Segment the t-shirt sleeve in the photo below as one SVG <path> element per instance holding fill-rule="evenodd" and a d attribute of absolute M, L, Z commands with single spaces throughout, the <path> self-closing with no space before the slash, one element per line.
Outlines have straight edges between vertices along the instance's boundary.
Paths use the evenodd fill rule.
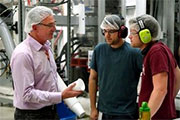
<path fill-rule="evenodd" d="M 161 50 L 155 51 L 153 52 L 150 58 L 150 63 L 152 74 L 153 75 L 154 75 L 161 72 L 169 72 L 168 68 L 168 64 L 171 64 L 167 61 L 169 61 L 167 56 L 165 52 L 164 51 L 160 49 Z"/>
<path fill-rule="evenodd" d="M 94 50 L 93 53 L 92 58 L 90 64 L 90 68 L 95 70 L 96 72 L 97 70 L 96 57 L 96 50 Z"/>

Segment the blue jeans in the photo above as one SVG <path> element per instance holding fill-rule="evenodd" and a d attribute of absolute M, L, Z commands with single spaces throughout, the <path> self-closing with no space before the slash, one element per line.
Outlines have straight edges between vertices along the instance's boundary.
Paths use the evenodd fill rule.
<path fill-rule="evenodd" d="M 55 105 L 53 106 L 49 106 L 36 110 L 23 110 L 16 108 L 15 111 L 14 116 L 14 120 L 60 120 L 56 111 L 56 109 Z"/>

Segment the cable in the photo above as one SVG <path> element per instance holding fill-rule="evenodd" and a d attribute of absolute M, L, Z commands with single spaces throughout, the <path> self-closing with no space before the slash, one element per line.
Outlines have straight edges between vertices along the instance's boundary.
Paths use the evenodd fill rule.
<path fill-rule="evenodd" d="M 2 23 L 1 21 L 0 26 L 3 22 L 4 24 L 4 22 L 11 14 L 13 17 L 16 12 L 17 5 L 13 10 L 12 8 L 13 11 L 8 14 L 3 20 L 2 18 Z M 1 14 L 5 11 L 7 10 L 8 9 L 4 10 Z M 14 13 L 13 14 L 13 12 L 14 12 Z"/>
<path fill-rule="evenodd" d="M 9 8 L 5 9 L 2 13 L 1 11 L 0 16 L 6 12 L 7 11 L 13 8 Z"/>
<path fill-rule="evenodd" d="M 0 77 L 4 75 L 3 74 L 7 72 L 9 65 L 9 61 L 8 57 L 5 52 L 6 52 L 6 51 L 2 49 L 1 51 L 0 49 L 0 59 L 1 57 L 0 62 L 1 63 L 5 65 L 1 67 L 0 70 L 4 70 L 3 71 L 0 75 Z"/>
<path fill-rule="evenodd" d="M 66 0 L 63 0 L 59 3 L 40 3 L 40 5 L 45 6 L 54 7 L 64 4 L 68 2 L 68 0 L 64 1 Z"/>

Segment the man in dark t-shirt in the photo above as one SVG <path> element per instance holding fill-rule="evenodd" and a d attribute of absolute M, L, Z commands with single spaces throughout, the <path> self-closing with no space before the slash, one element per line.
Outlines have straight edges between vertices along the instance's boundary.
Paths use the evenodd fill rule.
<path fill-rule="evenodd" d="M 107 15 L 102 22 L 101 28 L 105 37 L 106 41 L 105 43 L 101 43 L 96 46 L 94 50 L 90 66 L 91 70 L 90 69 L 89 86 L 89 91 L 91 106 L 91 111 L 90 120 L 97 120 L 98 114 L 99 111 L 103 113 L 102 120 L 109 120 L 132 119 L 138 119 L 138 108 L 136 103 L 137 95 L 137 85 L 139 80 L 140 74 L 142 67 L 142 56 L 139 49 L 130 47 L 130 44 L 123 40 L 127 35 L 127 29 L 124 25 L 124 20 L 120 17 L 116 15 Z M 98 104 L 96 108 L 96 99 L 97 87 L 99 91 Z"/>
<path fill-rule="evenodd" d="M 174 99 L 179 89 L 179 84 L 180 78 L 178 77 L 180 73 L 179 68 L 175 59 L 172 53 L 168 47 L 164 44 L 162 42 L 156 41 L 159 39 L 160 33 L 160 28 L 159 24 L 155 18 L 149 15 L 145 14 L 136 18 L 130 19 L 129 23 L 130 27 L 130 33 L 129 37 L 131 41 L 131 46 L 136 47 L 141 49 L 141 52 L 144 57 L 143 58 L 143 62 L 142 79 L 141 88 L 139 96 L 139 106 L 141 106 L 141 103 L 144 101 L 148 102 L 148 106 L 150 107 L 151 111 L 151 119 L 171 119 L 176 118 L 176 112 Z"/>

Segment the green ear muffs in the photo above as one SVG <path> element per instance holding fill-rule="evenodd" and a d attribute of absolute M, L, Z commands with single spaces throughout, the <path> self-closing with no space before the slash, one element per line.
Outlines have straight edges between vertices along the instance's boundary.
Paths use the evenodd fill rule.
<path fill-rule="evenodd" d="M 145 43 L 145 44 L 150 42 L 152 37 L 151 38 L 151 34 L 149 30 L 149 29 L 144 29 L 140 31 L 139 32 L 139 36 L 142 42 Z"/>
<path fill-rule="evenodd" d="M 152 38 L 150 30 L 146 28 L 146 27 L 143 20 L 139 18 L 137 18 L 137 22 L 140 28 L 139 35 L 140 38 L 143 43 L 146 44 L 150 42 Z"/>

